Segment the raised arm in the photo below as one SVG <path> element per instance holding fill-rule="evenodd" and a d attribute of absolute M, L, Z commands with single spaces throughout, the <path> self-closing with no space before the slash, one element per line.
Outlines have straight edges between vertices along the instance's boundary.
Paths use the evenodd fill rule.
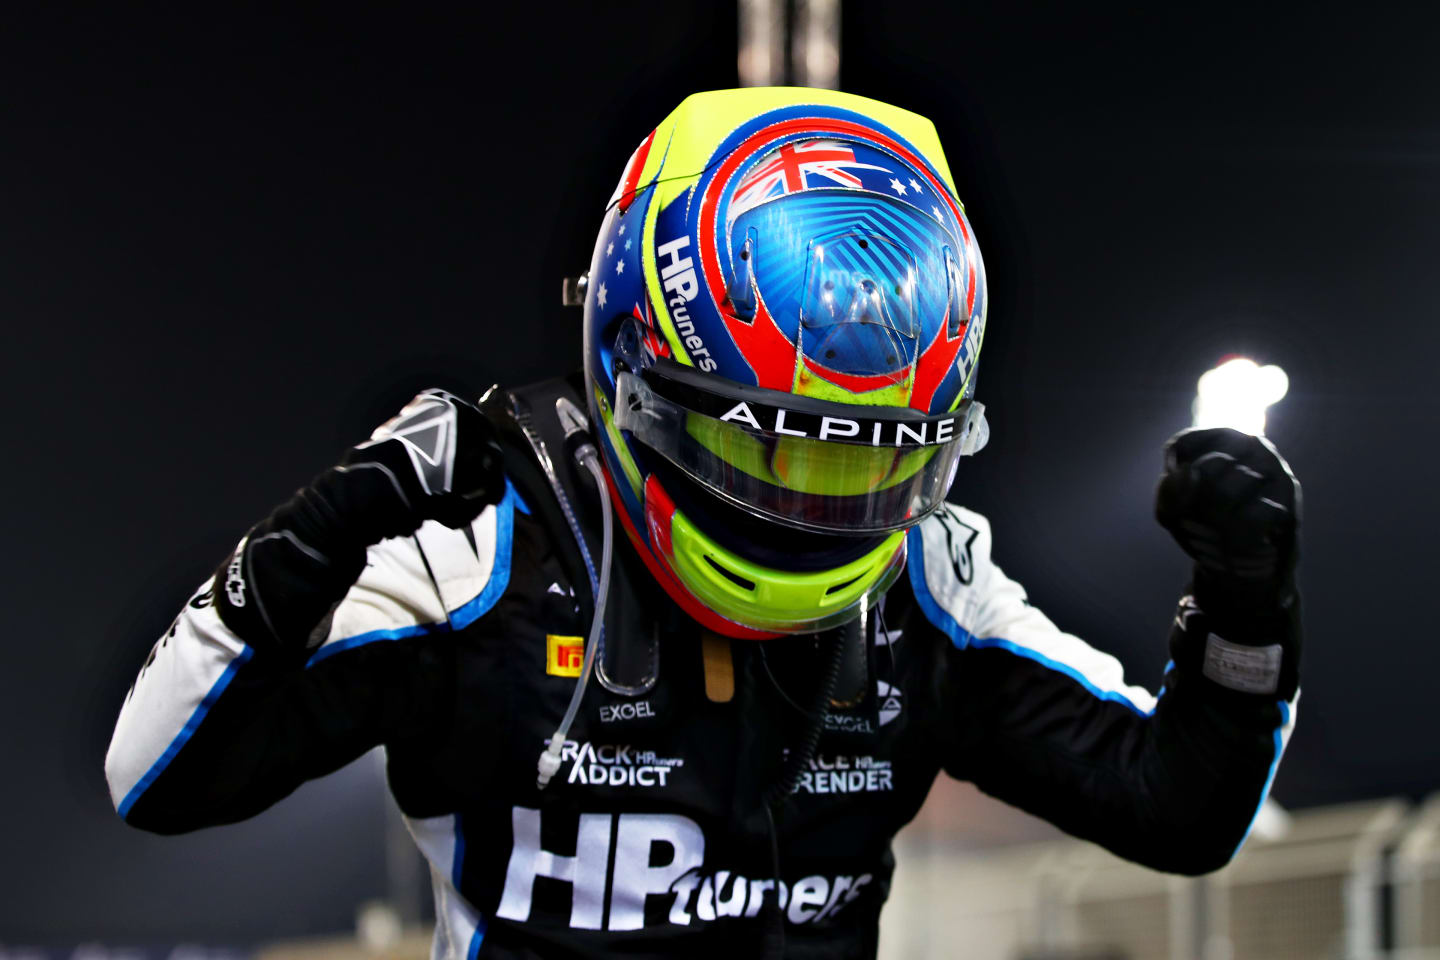
<path fill-rule="evenodd" d="M 398 416 L 251 530 L 153 647 L 122 707 L 105 763 L 113 801 L 122 818 L 144 829 L 172 833 L 249 817 L 289 793 L 302 782 L 335 769 L 377 744 L 405 737 L 425 727 L 448 698 L 447 646 L 420 642 L 455 625 L 443 599 L 489 578 L 499 548 L 507 502 L 498 446 L 481 413 L 445 394 L 422 393 Z M 435 567 L 453 580 L 442 591 Z M 378 639 L 408 639 L 404 644 L 372 643 Z"/>
<path fill-rule="evenodd" d="M 990 531 L 982 517 L 957 509 L 922 525 L 920 567 L 911 574 L 922 609 L 951 638 L 945 681 L 952 722 L 945 769 L 988 792 L 1133 861 L 1176 873 L 1203 873 L 1226 864 L 1244 841 L 1267 794 L 1296 718 L 1300 624 L 1293 574 L 1298 487 L 1272 448 L 1209 432 L 1172 442 L 1160 496 L 1160 519 L 1198 560 L 1193 590 L 1181 599 L 1170 633 L 1170 660 L 1158 696 L 1126 683 L 1119 662 L 1060 629 L 1028 603 L 1024 590 L 990 561 Z M 949 550 L 956 537 L 968 538 L 973 559 L 969 584 L 953 572 Z M 1253 505 L 1260 496 L 1272 501 L 1260 510 Z"/>

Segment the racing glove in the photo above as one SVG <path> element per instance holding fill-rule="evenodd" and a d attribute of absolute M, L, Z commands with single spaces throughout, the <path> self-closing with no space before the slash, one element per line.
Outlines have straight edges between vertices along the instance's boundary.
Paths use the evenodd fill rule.
<path fill-rule="evenodd" d="M 368 547 L 385 539 L 410 534 L 428 519 L 455 529 L 466 527 L 487 505 L 498 502 L 505 490 L 502 455 L 493 426 L 476 407 L 442 390 L 426 390 L 415 397 L 396 416 L 375 430 L 370 439 L 350 449 L 338 465 L 325 471 L 249 531 L 217 571 L 214 583 L 215 607 L 224 624 L 256 649 L 270 648 L 299 653 L 320 640 L 329 615 L 364 569 Z"/>
<path fill-rule="evenodd" d="M 1156 518 L 1195 562 L 1190 595 L 1182 600 L 1176 641 L 1171 645 L 1177 661 L 1198 659 L 1201 672 L 1223 686 L 1244 692 L 1291 696 L 1298 682 L 1299 598 L 1296 582 L 1302 497 L 1300 483 L 1270 441 L 1227 428 L 1183 430 L 1168 441 L 1156 497 Z M 1204 644 L 1188 641 L 1195 632 L 1205 636 Z M 1199 624 L 1191 622 L 1195 613 L 1202 614 Z"/>

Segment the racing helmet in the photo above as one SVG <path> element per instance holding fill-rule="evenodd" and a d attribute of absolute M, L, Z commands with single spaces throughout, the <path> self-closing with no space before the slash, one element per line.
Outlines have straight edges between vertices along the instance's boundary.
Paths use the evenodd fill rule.
<path fill-rule="evenodd" d="M 916 114 L 866 98 L 813 88 L 751 88 L 700 93 L 686 98 L 635 150 L 606 209 L 583 292 L 587 398 L 616 515 L 653 575 L 676 602 L 704 626 L 730 637 L 761 638 L 829 629 L 857 618 L 899 575 L 906 559 L 906 531 L 943 503 L 960 459 L 982 447 L 989 432 L 973 392 L 987 309 L 984 265 L 931 122 Z"/>

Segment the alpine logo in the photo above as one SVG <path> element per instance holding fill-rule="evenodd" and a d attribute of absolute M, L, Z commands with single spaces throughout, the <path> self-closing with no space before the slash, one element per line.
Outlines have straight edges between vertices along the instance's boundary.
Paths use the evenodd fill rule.
<path fill-rule="evenodd" d="M 668 779 L 671 773 L 684 766 L 684 759 L 659 757 L 654 751 L 638 751 L 627 745 L 602 744 L 597 746 L 588 742 L 566 741 L 561 752 L 562 770 L 564 763 L 571 763 L 566 779 L 566 783 L 593 786 L 651 788 L 668 786 Z"/>
<path fill-rule="evenodd" d="M 962 414 L 952 414 L 938 419 L 904 420 L 863 420 L 815 414 L 741 401 L 717 417 L 720 421 L 746 425 L 753 431 L 796 437 L 814 437 L 821 440 L 837 440 L 869 446 L 923 446 L 949 443 L 963 435 Z"/>
<path fill-rule="evenodd" d="M 517 806 L 512 809 L 513 846 L 497 916 L 520 923 L 531 919 L 537 878 L 545 878 L 570 885 L 570 928 L 634 932 L 647 926 L 647 901 L 654 897 L 658 908 L 651 907 L 652 926 L 661 923 L 683 926 L 726 918 L 757 918 L 767 896 L 781 908 L 788 923 L 796 925 L 819 922 L 835 915 L 865 892 L 874 879 L 870 872 L 857 875 L 811 875 L 795 881 L 749 878 L 726 869 L 704 874 L 706 845 L 703 831 L 692 819 L 676 814 L 642 813 L 579 813 L 572 856 L 541 848 L 541 811 Z"/>
<path fill-rule="evenodd" d="M 879 725 L 884 726 L 895 720 L 899 715 L 902 708 L 900 688 L 877 678 L 876 685 L 876 692 L 879 699 Z"/>

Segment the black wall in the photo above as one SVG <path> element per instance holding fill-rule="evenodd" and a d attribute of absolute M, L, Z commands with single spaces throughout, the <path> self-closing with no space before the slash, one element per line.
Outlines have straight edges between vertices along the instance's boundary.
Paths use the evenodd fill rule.
<path fill-rule="evenodd" d="M 355 900 L 381 892 L 378 773 L 364 764 L 307 787 L 256 821 L 188 837 L 159 839 L 126 829 L 110 809 L 100 768 L 109 730 L 134 670 L 179 603 L 246 526 L 425 384 L 477 393 L 493 381 L 520 383 L 576 364 L 580 315 L 558 307 L 558 278 L 584 268 L 603 205 L 632 147 L 689 91 L 735 84 L 735 17 L 728 5 L 542 5 L 482 13 L 217 14 L 213 8 L 85 14 L 38 6 L 11 14 L 0 35 L 0 316 L 5 334 L 5 609 L 10 622 L 0 656 L 0 942 L 248 940 L 347 927 Z M 986 256 L 993 298 L 980 387 L 995 432 L 990 448 L 963 468 L 954 496 L 992 516 L 1000 560 L 1058 623 L 1119 654 L 1139 680 L 1157 682 L 1166 625 L 1187 565 L 1148 516 L 1160 443 L 1187 422 L 1196 376 L 1226 353 L 1245 352 L 1288 369 L 1292 394 L 1272 412 L 1270 433 L 1305 482 L 1306 694 L 1277 797 L 1297 806 L 1440 787 L 1428 700 L 1440 660 L 1429 620 L 1438 408 L 1431 389 L 1440 251 L 1440 80 L 1427 49 L 1434 25 L 1396 7 L 1196 8 L 1141 16 L 1086 7 L 854 4 L 845 11 L 842 80 L 847 89 L 905 105 L 935 119 Z"/>

